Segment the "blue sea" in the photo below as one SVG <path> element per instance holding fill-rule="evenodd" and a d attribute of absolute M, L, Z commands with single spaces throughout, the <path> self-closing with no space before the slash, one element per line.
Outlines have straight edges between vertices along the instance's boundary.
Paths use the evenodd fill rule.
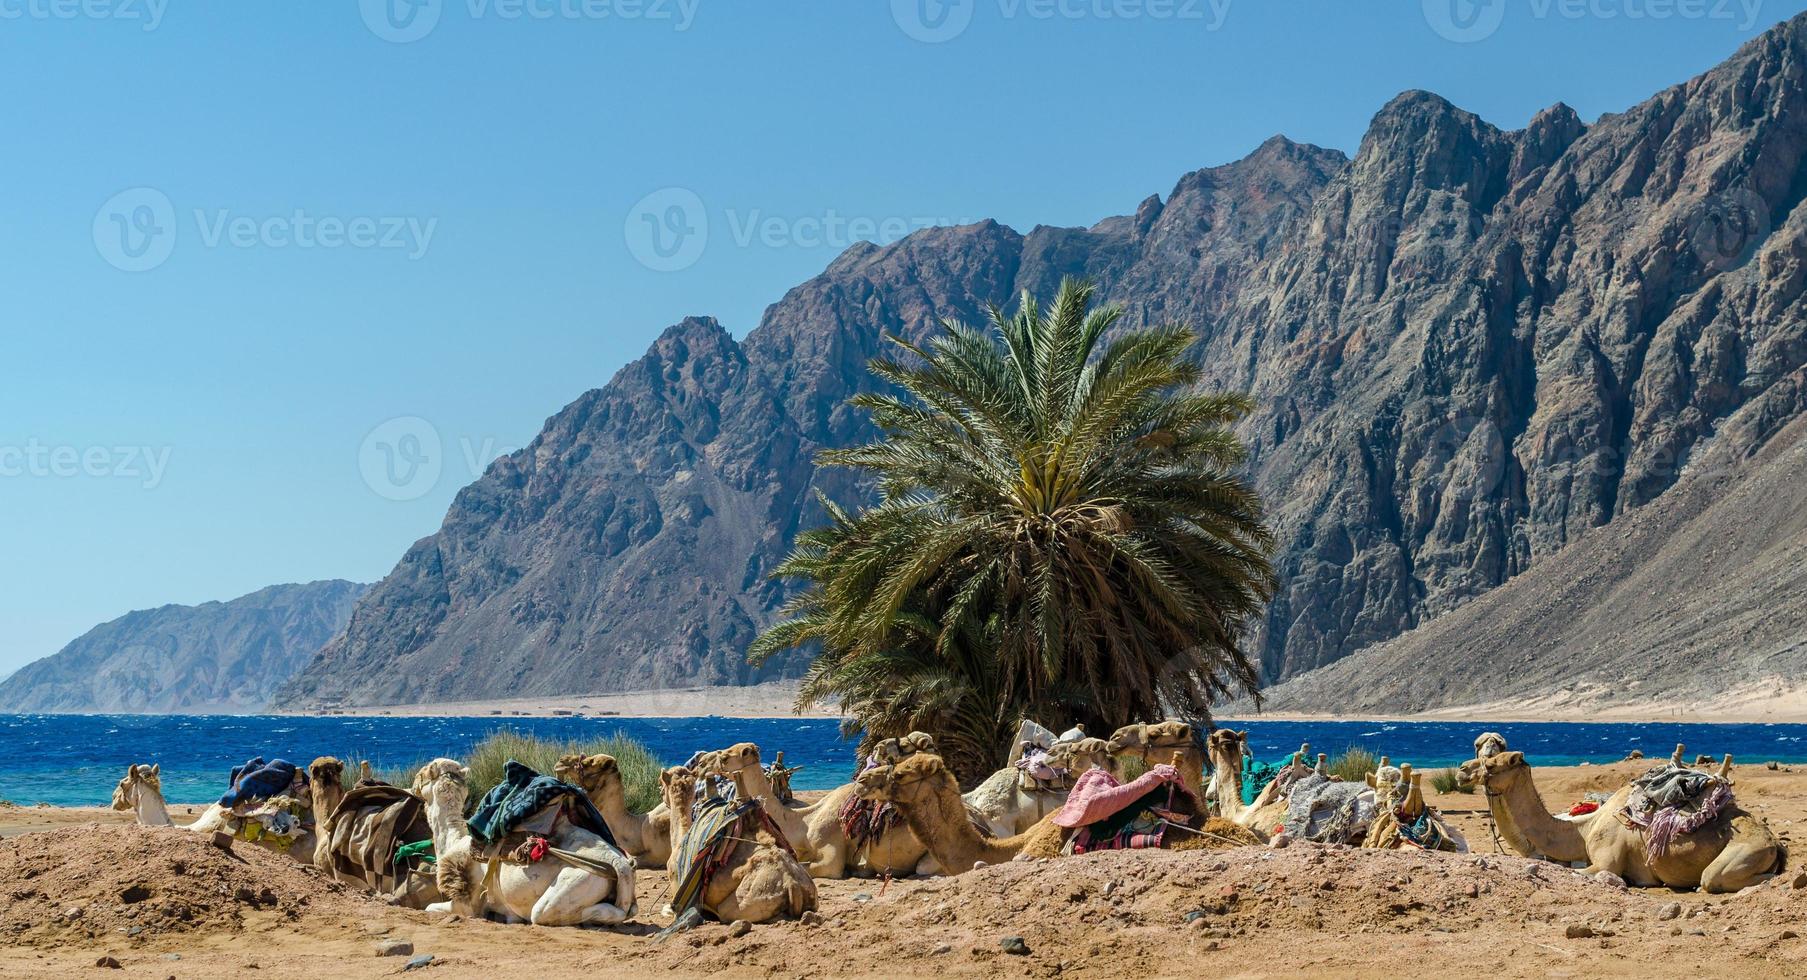
<path fill-rule="evenodd" d="M 501 728 L 563 739 L 622 733 L 642 741 L 662 760 L 681 763 L 695 751 L 720 748 L 743 740 L 759 743 L 767 756 L 783 748 L 787 764 L 805 766 L 792 782 L 795 789 L 827 789 L 846 782 L 854 765 L 854 744 L 841 736 L 838 721 L 817 719 L 435 718 L 391 717 L 0 715 L 0 798 L 19 804 L 105 805 L 129 763 L 159 763 L 167 798 L 173 802 L 203 802 L 221 795 L 230 768 L 254 756 L 304 762 L 323 755 L 370 759 L 378 768 L 409 765 L 436 756 L 459 757 L 486 735 Z M 1455 765 L 1472 755 L 1472 739 L 1483 730 L 1497 730 L 1538 765 L 1615 762 L 1636 747 L 1651 757 L 1666 757 L 1678 741 L 1688 744 L 1688 753 L 1733 754 L 1745 764 L 1807 763 L 1807 724 L 1628 724 L 1456 722 L 1303 722 L 1221 719 L 1220 724 L 1250 731 L 1251 748 L 1259 760 L 1276 760 L 1305 742 L 1332 754 L 1357 745 L 1419 767 Z"/>

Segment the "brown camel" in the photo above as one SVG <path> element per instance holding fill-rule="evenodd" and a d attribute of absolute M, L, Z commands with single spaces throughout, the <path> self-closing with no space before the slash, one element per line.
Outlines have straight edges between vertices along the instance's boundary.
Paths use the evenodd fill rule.
<path fill-rule="evenodd" d="M 758 798 L 815 878 L 905 876 L 933 871 L 933 865 L 925 861 L 929 849 L 903 824 L 888 828 L 877 839 L 857 845 L 849 839 L 840 819 L 841 810 L 856 794 L 857 784 L 847 784 L 832 791 L 815 804 L 799 808 L 785 807 L 776 800 L 756 744 L 743 742 L 710 755 L 705 763 L 717 773 L 731 778 L 744 777 L 748 797 Z"/>
<path fill-rule="evenodd" d="M 703 912 L 725 922 L 740 920 L 758 924 L 782 918 L 797 918 L 817 908 L 817 889 L 807 871 L 764 820 L 747 820 L 726 832 L 734 836 L 734 847 L 723 860 L 720 869 L 704 884 L 696 903 Z M 667 811 L 674 815 L 673 832 L 686 848 L 697 845 L 684 839 L 692 824 L 691 801 L 696 799 L 697 774 L 683 767 L 673 767 L 660 774 Z M 748 799 L 744 776 L 735 778 L 736 791 L 740 799 Z"/>
<path fill-rule="evenodd" d="M 858 775 L 854 787 L 862 798 L 896 806 L 916 839 L 926 842 L 936 864 L 950 874 L 960 874 L 978 867 L 1006 862 L 1019 857 L 1060 857 L 1064 831 L 1048 817 L 1024 833 L 1006 839 L 986 838 L 974 828 L 955 778 L 938 755 L 916 754 L 895 764 L 870 769 Z"/>
<path fill-rule="evenodd" d="M 625 788 L 617 759 L 605 754 L 587 756 L 566 755 L 555 764 L 554 773 L 557 778 L 582 789 L 600 813 L 620 847 L 640 868 L 661 868 L 667 866 L 673 846 L 672 812 L 667 802 L 644 814 L 634 814 L 627 805 Z"/>
<path fill-rule="evenodd" d="M 1161 763 L 1172 764 L 1174 753 L 1180 753 L 1180 761 L 1176 764 L 1185 787 L 1201 802 L 1208 799 L 1203 779 L 1204 757 L 1191 725 L 1177 720 L 1130 725 L 1116 730 L 1108 742 L 1108 751 L 1116 759 L 1139 758 L 1146 767 Z"/>
<path fill-rule="evenodd" d="M 1463 781 L 1484 786 L 1503 838 L 1520 854 L 1570 863 L 1586 861 L 1588 873 L 1612 872 L 1634 887 L 1698 888 L 1709 893 L 1734 892 L 1774 876 L 1785 865 L 1785 849 L 1765 823 L 1732 802 L 1716 818 L 1692 833 L 1677 835 L 1661 856 L 1652 860 L 1647 854 L 1643 832 L 1620 821 L 1633 793 L 1631 785 L 1620 790 L 1591 815 L 1570 822 L 1551 815 L 1538 792 L 1523 752 L 1501 752 L 1462 764 Z M 1732 759 L 1727 755 L 1717 776 L 1729 784 Z"/>

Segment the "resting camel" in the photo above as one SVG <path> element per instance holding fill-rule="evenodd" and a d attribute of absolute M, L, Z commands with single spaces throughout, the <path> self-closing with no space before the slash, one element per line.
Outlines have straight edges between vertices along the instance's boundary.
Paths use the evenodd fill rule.
<path fill-rule="evenodd" d="M 1691 834 L 1678 835 L 1661 856 L 1653 861 L 1647 855 L 1643 833 L 1618 819 L 1630 800 L 1632 787 L 1623 787 L 1593 813 L 1573 821 L 1553 817 L 1536 788 L 1532 772 L 1522 752 L 1501 752 L 1464 763 L 1460 771 L 1464 783 L 1482 785 L 1503 839 L 1520 855 L 1569 863 L 1586 862 L 1588 873 L 1610 871 L 1636 887 L 1700 888 L 1709 893 L 1734 892 L 1767 879 L 1780 871 L 1787 855 L 1766 824 L 1732 803 L 1719 816 Z M 1732 757 L 1726 757 L 1718 776 L 1729 781 Z"/>
<path fill-rule="evenodd" d="M 114 810 L 133 811 L 138 825 L 156 827 L 174 827 L 181 830 L 199 833 L 233 833 L 242 819 L 217 803 L 210 804 L 196 820 L 186 825 L 176 825 L 170 816 L 161 792 L 160 765 L 135 764 L 128 767 L 128 772 L 116 786 L 111 805 Z M 302 863 L 312 863 L 315 851 L 315 840 L 312 824 L 303 824 L 299 833 L 290 839 L 290 845 L 284 848 L 269 838 L 255 842 L 257 846 L 288 856 Z"/>
<path fill-rule="evenodd" d="M 672 811 L 667 801 L 645 814 L 634 814 L 628 808 L 624 784 L 617 759 L 605 754 L 587 756 L 566 755 L 557 762 L 553 772 L 557 778 L 582 789 L 601 814 L 620 847 L 641 868 L 662 868 L 668 865 L 673 846 Z"/>
<path fill-rule="evenodd" d="M 981 816 L 994 836 L 1005 837 L 1026 831 L 1057 810 L 1065 801 L 1076 777 L 1091 768 L 1108 766 L 1110 755 L 1107 742 L 1096 738 L 1085 738 L 1078 741 L 1057 743 L 1048 750 L 1047 765 L 1064 774 L 1057 788 L 1046 789 L 1027 772 L 1011 765 L 1000 770 L 962 797 L 969 809 Z"/>
<path fill-rule="evenodd" d="M 703 888 L 697 902 L 702 911 L 725 923 L 740 920 L 757 924 L 784 918 L 797 918 L 817 908 L 817 889 L 807 870 L 761 821 L 750 821 L 728 831 L 735 836 L 735 845 Z M 697 773 L 683 767 L 673 767 L 660 774 L 665 806 L 674 816 L 672 832 L 681 843 L 692 824 L 691 801 L 696 800 Z M 748 799 L 743 773 L 735 778 L 738 799 Z"/>
<path fill-rule="evenodd" d="M 815 878 L 902 876 L 933 871 L 933 866 L 924 862 L 929 850 L 911 832 L 906 824 L 887 829 L 878 839 L 856 848 L 847 836 L 839 818 L 843 808 L 855 795 L 857 784 L 842 785 L 814 804 L 799 808 L 786 807 L 777 801 L 755 743 L 741 743 L 707 756 L 703 764 L 716 773 L 736 779 L 746 793 L 759 800 Z"/>
<path fill-rule="evenodd" d="M 1139 758 L 1147 766 L 1171 762 L 1176 752 L 1180 754 L 1180 761 L 1174 763 L 1179 770 L 1183 784 L 1200 802 L 1208 799 L 1203 780 L 1204 757 L 1194 736 L 1193 726 L 1177 720 L 1131 725 L 1115 730 L 1106 747 L 1113 758 Z"/>
<path fill-rule="evenodd" d="M 308 766 L 316 823 L 313 865 L 342 882 L 375 892 L 395 904 L 418 910 L 443 900 L 433 877 L 395 860 L 396 849 L 405 844 L 431 839 L 430 829 L 424 819 L 424 801 L 403 789 L 380 783 L 370 775 L 368 762 L 360 762 L 360 779 L 349 794 L 343 788 L 344 764 L 334 757 L 320 757 Z"/>
<path fill-rule="evenodd" d="M 926 842 L 936 864 L 951 874 L 960 874 L 980 866 L 1006 862 L 1020 857 L 1059 857 L 1065 832 L 1047 817 L 1024 833 L 1006 839 L 986 838 L 973 827 L 955 778 L 939 756 L 918 753 L 897 763 L 867 770 L 857 775 L 854 787 L 862 798 L 895 805 L 915 838 Z"/>
<path fill-rule="evenodd" d="M 468 769 L 451 759 L 437 759 L 423 767 L 413 780 L 413 792 L 424 799 L 435 845 L 439 889 L 449 900 L 427 906 L 429 911 L 453 912 L 476 918 L 494 909 L 510 921 L 545 926 L 615 925 L 627 920 L 634 912 L 634 878 L 632 862 L 588 831 L 558 819 L 546 835 L 553 849 L 573 855 L 590 867 L 575 866 L 555 854 L 535 863 L 520 863 L 480 853 L 463 815 L 468 793 Z"/>

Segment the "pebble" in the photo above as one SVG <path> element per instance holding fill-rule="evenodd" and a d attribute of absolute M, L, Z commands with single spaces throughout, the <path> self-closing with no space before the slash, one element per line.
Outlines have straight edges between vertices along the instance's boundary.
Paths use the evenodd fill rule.
<path fill-rule="evenodd" d="M 1795 890 L 1807 890 L 1807 870 L 1796 876 L 1793 880 L 1791 886 Z"/>
<path fill-rule="evenodd" d="M 411 959 L 402 967 L 403 971 L 410 971 L 427 967 L 434 961 L 435 957 L 430 954 L 424 954 Z"/>
<path fill-rule="evenodd" d="M 1785 929 L 1777 936 L 1777 941 L 1784 941 L 1798 938 L 1798 934 L 1792 930 Z"/>
<path fill-rule="evenodd" d="M 818 911 L 811 910 L 806 910 L 800 917 L 800 922 L 807 926 L 814 926 L 821 925 L 824 920 Z"/>
<path fill-rule="evenodd" d="M 98 968 L 117 969 L 122 969 L 122 965 L 116 958 L 109 956 L 103 956 L 96 960 L 95 966 Z"/>
<path fill-rule="evenodd" d="M 1473 899 L 1479 897 L 1479 888 L 1475 883 L 1471 882 L 1464 887 L 1464 895 L 1468 898 Z"/>
<path fill-rule="evenodd" d="M 1006 954 L 1020 956 L 1029 954 L 1030 950 L 1023 938 L 1019 936 L 1006 936 L 1001 941 L 1001 947 Z"/>
<path fill-rule="evenodd" d="M 1623 890 L 1627 888 L 1627 884 L 1621 876 L 1609 871 L 1602 871 L 1594 875 L 1594 880 L 1599 883 L 1616 889 Z"/>
<path fill-rule="evenodd" d="M 931 949 L 931 955 L 943 955 L 951 953 L 953 947 L 949 944 L 944 942 L 938 944 Z"/>
<path fill-rule="evenodd" d="M 411 956 L 414 952 L 414 947 L 412 943 L 406 940 L 392 938 L 381 940 L 373 945 L 377 956 L 385 957 L 390 956 Z"/>
<path fill-rule="evenodd" d="M 1679 902 L 1670 902 L 1660 907 L 1655 914 L 1658 921 L 1667 921 L 1679 918 L 1682 912 L 1682 908 Z"/>
<path fill-rule="evenodd" d="M 727 933 L 728 937 L 733 938 L 738 938 L 746 935 L 751 932 L 752 928 L 751 923 L 746 920 L 736 920 L 728 926 Z"/>
<path fill-rule="evenodd" d="M 854 895 L 852 899 L 855 902 L 869 902 L 873 900 L 873 896 L 869 893 L 862 892 Z"/>
<path fill-rule="evenodd" d="M 167 953 L 163 955 L 162 959 L 166 961 L 173 962 L 180 961 L 182 958 L 181 954 L 177 953 Z"/>
<path fill-rule="evenodd" d="M 1566 930 L 1566 937 L 1570 939 L 1580 939 L 1591 938 L 1595 936 L 1594 930 L 1590 927 L 1584 924 L 1570 924 Z"/>

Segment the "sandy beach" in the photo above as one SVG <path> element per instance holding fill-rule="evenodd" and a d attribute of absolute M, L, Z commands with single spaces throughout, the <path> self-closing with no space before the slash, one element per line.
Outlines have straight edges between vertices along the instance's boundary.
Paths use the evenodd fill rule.
<path fill-rule="evenodd" d="M 358 717 L 542 717 L 565 716 L 657 718 L 718 716 L 730 718 L 839 717 L 837 710 L 817 708 L 799 713 L 794 708 L 798 687 L 796 682 L 776 682 L 745 687 L 717 686 L 533 698 L 523 698 L 417 704 L 313 708 L 305 710 L 286 710 L 273 705 L 270 714 L 301 714 Z"/>
<path fill-rule="evenodd" d="M 255 970 L 260 978 L 383 977 L 399 974 L 405 959 L 376 956 L 377 941 L 399 938 L 433 960 L 423 977 L 492 979 L 498 970 L 527 971 L 544 980 L 622 976 L 885 977 L 916 975 L 1137 978 L 1220 975 L 1244 977 L 1396 977 L 1400 972 L 1456 969 L 1500 977 L 1799 977 L 1807 968 L 1807 885 L 1795 860 L 1782 878 L 1729 897 L 1613 888 L 1563 868 L 1493 853 L 1479 795 L 1453 794 L 1434 798 L 1476 847 L 1466 855 L 1318 847 L 1177 852 L 1119 852 L 984 868 L 956 878 L 820 881 L 822 924 L 765 924 L 738 938 L 715 922 L 655 944 L 667 881 L 662 870 L 641 873 L 637 922 L 618 930 L 549 929 L 466 921 L 388 907 L 270 854 L 241 846 L 228 866 L 201 868 L 195 851 L 179 880 L 169 878 L 162 849 L 201 845 L 177 831 L 129 828 L 122 814 L 92 809 L 12 808 L 0 812 L 0 887 L 13 901 L 0 915 L 0 975 L 34 978 L 67 977 L 111 956 L 128 976 L 202 978 Z M 1747 766 L 1736 771 L 1738 800 L 1798 847 L 1807 812 L 1807 772 Z M 1646 763 L 1538 769 L 1538 783 L 1552 806 L 1621 785 Z M 19 867 L 59 835 L 71 835 L 97 867 L 60 871 L 54 895 L 48 873 L 21 880 Z M 121 900 L 121 883 L 208 906 L 191 921 L 152 918 Z M 232 886 L 237 874 L 270 890 L 236 906 L 208 896 Z M 1030 953 L 1008 956 L 1000 946 L 1004 936 L 1022 936 Z"/>

